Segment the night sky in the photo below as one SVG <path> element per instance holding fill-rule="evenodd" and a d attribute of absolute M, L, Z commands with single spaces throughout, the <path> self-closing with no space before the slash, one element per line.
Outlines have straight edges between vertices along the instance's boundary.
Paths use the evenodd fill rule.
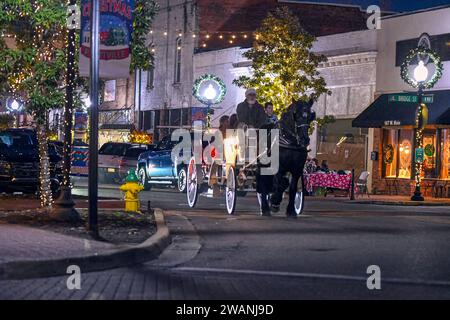
<path fill-rule="evenodd" d="M 298 0 L 289 0 L 291 1 L 315 3 L 326 3 L 345 4 L 358 5 L 365 9 L 370 5 L 380 5 L 383 10 L 396 11 L 398 12 L 411 11 L 446 5 L 450 5 L 450 0 L 310 0 L 306 1 Z"/>

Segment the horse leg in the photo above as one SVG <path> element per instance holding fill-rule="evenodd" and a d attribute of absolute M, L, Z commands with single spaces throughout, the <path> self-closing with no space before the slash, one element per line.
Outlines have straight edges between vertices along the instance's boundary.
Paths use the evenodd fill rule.
<path fill-rule="evenodd" d="M 297 215 L 295 211 L 295 199 L 297 191 L 298 182 L 300 177 L 300 173 L 296 172 L 292 173 L 292 177 L 291 182 L 289 186 L 289 202 L 286 211 L 286 215 L 289 217 L 296 217 Z"/>
<path fill-rule="evenodd" d="M 260 204 L 261 214 L 262 215 L 266 216 L 270 216 L 271 215 L 269 203 L 268 198 L 269 198 L 270 190 L 272 184 L 272 180 L 273 176 L 269 176 L 261 175 L 261 173 L 259 169 L 256 177 L 257 179 L 257 191 Z"/>
<path fill-rule="evenodd" d="M 280 209 L 280 205 L 282 201 L 284 191 L 286 190 L 286 185 L 284 181 L 286 172 L 282 166 L 281 162 L 279 170 L 273 179 L 274 188 L 273 189 L 273 193 L 271 197 L 271 210 L 274 212 L 278 212 Z"/>

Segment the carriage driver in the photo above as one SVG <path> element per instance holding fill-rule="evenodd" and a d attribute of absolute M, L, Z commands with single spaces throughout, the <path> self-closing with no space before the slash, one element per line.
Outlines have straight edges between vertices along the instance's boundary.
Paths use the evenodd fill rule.
<path fill-rule="evenodd" d="M 257 97 L 256 90 L 252 88 L 246 90 L 245 95 L 246 99 L 237 106 L 238 127 L 242 128 L 246 127 L 259 129 L 268 123 L 268 118 L 263 106 L 260 105 L 257 101 Z M 264 176 L 260 174 L 260 168 L 258 168 L 256 175 L 257 192 L 260 203 L 261 214 L 265 216 L 270 216 L 271 214 L 268 199 L 269 195 L 272 190 L 273 176 Z"/>
<path fill-rule="evenodd" d="M 238 104 L 237 108 L 237 112 L 238 122 L 240 126 L 245 125 L 252 128 L 259 129 L 265 124 L 267 120 L 267 116 L 265 112 L 263 107 L 257 101 L 256 89 L 251 88 L 246 90 L 245 95 L 246 99 L 242 103 Z"/>

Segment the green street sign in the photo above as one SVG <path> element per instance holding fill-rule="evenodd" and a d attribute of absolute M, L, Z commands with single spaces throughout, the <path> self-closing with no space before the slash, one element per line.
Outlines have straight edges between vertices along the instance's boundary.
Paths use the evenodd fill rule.
<path fill-rule="evenodd" d="M 415 151 L 415 162 L 418 163 L 423 163 L 424 161 L 424 149 L 422 148 L 416 148 Z"/>
<path fill-rule="evenodd" d="M 413 103 L 418 103 L 418 97 L 417 95 L 405 94 L 391 94 L 393 95 L 389 95 L 388 100 L 389 98 L 389 102 Z M 424 95 L 423 98 L 423 103 L 428 104 L 430 104 L 434 102 L 434 95 Z"/>

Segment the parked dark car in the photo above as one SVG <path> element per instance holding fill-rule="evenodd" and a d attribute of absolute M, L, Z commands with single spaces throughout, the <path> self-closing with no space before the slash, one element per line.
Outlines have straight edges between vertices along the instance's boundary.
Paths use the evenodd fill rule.
<path fill-rule="evenodd" d="M 0 191 L 12 191 L 35 192 L 39 187 L 39 152 L 38 143 L 35 130 L 29 129 L 7 129 L 0 132 Z M 61 179 L 61 157 L 56 150 L 55 146 L 49 143 L 49 154 L 52 191 L 55 193 L 58 191 Z"/>
<path fill-rule="evenodd" d="M 103 144 L 99 151 L 99 155 L 98 162 L 100 181 L 110 183 L 123 183 L 129 170 L 136 170 L 138 158 L 140 154 L 154 149 L 154 145 L 141 144 L 123 143 L 108 142 Z"/>

